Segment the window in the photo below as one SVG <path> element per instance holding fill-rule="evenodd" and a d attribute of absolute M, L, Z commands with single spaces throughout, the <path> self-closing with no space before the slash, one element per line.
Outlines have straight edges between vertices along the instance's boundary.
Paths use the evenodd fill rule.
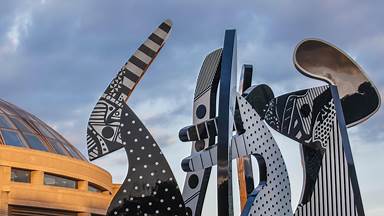
<path fill-rule="evenodd" d="M 31 181 L 31 172 L 30 170 L 26 170 L 22 169 L 12 168 L 11 171 L 11 181 L 15 182 L 30 183 Z"/>
<path fill-rule="evenodd" d="M 55 150 L 57 153 L 63 155 L 67 155 L 64 150 L 61 146 L 62 144 L 57 141 L 58 140 L 49 139 L 49 141 L 51 145 Z"/>
<path fill-rule="evenodd" d="M 45 173 L 44 176 L 44 183 L 45 185 L 61 187 L 72 188 L 76 189 L 77 187 L 77 181 L 72 179 L 60 176 Z"/>
<path fill-rule="evenodd" d="M 7 120 L 6 120 L 4 116 L 0 116 L 0 127 L 5 128 L 11 128 L 11 126 Z"/>
<path fill-rule="evenodd" d="M 24 134 L 26 139 L 27 139 L 28 142 L 32 149 L 34 149 L 44 151 L 48 151 L 47 147 L 41 142 L 39 138 L 38 139 L 35 135 L 25 134 Z"/>
<path fill-rule="evenodd" d="M 1 131 L 4 139 L 5 144 L 13 146 L 21 147 L 25 147 L 22 142 L 17 132 L 11 131 L 3 130 Z"/>
<path fill-rule="evenodd" d="M 34 121 L 34 125 L 38 128 L 43 135 L 50 138 L 54 138 L 54 135 L 53 137 L 52 133 L 49 132 L 40 122 Z"/>
<path fill-rule="evenodd" d="M 18 129 L 24 132 L 31 132 L 31 130 L 24 124 L 26 123 L 24 123 L 18 119 L 13 117 L 11 117 L 12 122 L 15 124 Z"/>
<path fill-rule="evenodd" d="M 91 183 L 89 183 L 88 186 L 88 191 L 93 192 L 101 192 L 105 191 L 105 190 L 98 186 Z"/>
<path fill-rule="evenodd" d="M 71 156 L 77 159 L 81 159 L 81 157 L 77 154 L 78 153 L 74 151 L 76 150 L 74 150 L 69 146 L 65 143 L 63 143 L 63 145 L 70 154 Z"/>

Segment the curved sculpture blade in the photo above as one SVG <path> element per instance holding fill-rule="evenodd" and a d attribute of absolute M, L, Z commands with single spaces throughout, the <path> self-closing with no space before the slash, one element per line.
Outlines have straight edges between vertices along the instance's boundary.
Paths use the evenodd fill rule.
<path fill-rule="evenodd" d="M 347 127 L 351 127 L 366 120 L 378 110 L 380 105 L 380 96 L 378 91 L 371 80 L 367 76 L 363 70 L 354 60 L 341 50 L 335 46 L 322 40 L 314 39 L 308 39 L 299 43 L 296 48 L 294 54 L 294 64 L 299 71 L 305 75 L 313 78 L 322 80 L 337 86 L 340 96 Z"/>
<path fill-rule="evenodd" d="M 339 122 L 343 119 L 341 105 L 337 108 L 339 97 L 333 92 L 337 91 L 335 86 L 323 86 L 286 94 L 275 98 L 270 103 L 265 116 L 265 121 L 273 128 L 282 134 L 302 144 L 301 146 L 302 154 L 302 162 L 304 170 L 304 182 L 301 199 L 294 215 L 334 215 L 363 216 L 364 214 L 354 166 L 345 125 Z"/>
<path fill-rule="evenodd" d="M 179 139 L 184 142 L 193 141 L 199 141 L 214 138 L 217 134 L 217 116 L 216 118 L 207 119 L 196 124 L 191 125 L 183 128 L 179 131 Z M 258 114 L 263 120 L 267 107 L 268 103 L 274 98 L 272 90 L 265 84 L 258 85 L 252 86 L 245 91 L 242 95 L 252 107 Z M 235 119 L 234 129 L 240 134 L 244 132 L 243 124 L 241 120 L 241 116 L 238 107 L 236 107 L 234 119 Z"/>
<path fill-rule="evenodd" d="M 228 216 L 233 215 L 232 178 L 232 164 L 230 158 L 230 149 L 232 130 L 234 122 L 233 115 L 234 117 L 236 88 L 237 68 L 237 41 L 236 30 L 232 29 L 233 30 L 226 30 L 225 33 L 222 58 L 220 72 L 220 81 L 218 105 L 218 134 L 217 139 L 219 144 L 217 151 L 218 162 L 217 173 L 217 194 L 218 214 L 222 216 Z"/>
<path fill-rule="evenodd" d="M 290 185 L 285 163 L 280 151 L 268 128 L 248 102 L 242 96 L 238 95 L 237 100 L 239 105 L 239 109 L 245 132 L 234 136 L 231 143 L 232 151 L 232 159 L 252 155 L 256 158 L 259 164 L 260 174 L 260 179 L 259 184 L 248 198 L 247 203 L 241 215 L 265 215 L 265 211 L 272 210 L 276 212 L 286 213 L 286 215 L 292 215 L 290 196 Z M 217 164 L 217 144 L 202 151 L 184 159 L 182 163 L 183 170 L 187 172 L 199 170 L 211 167 Z"/>
<path fill-rule="evenodd" d="M 217 49 L 206 56 L 201 68 L 197 81 L 194 97 L 193 111 L 193 123 L 196 124 L 203 122 L 208 119 L 216 116 L 216 98 L 217 88 L 219 80 L 222 49 Z M 208 167 L 207 169 L 195 172 L 190 172 L 186 174 L 183 192 L 183 196 L 188 214 L 191 216 L 197 216 L 201 215 L 206 191 L 211 171 Z M 192 148 L 191 153 L 198 152 L 206 148 L 210 145 L 214 144 L 214 138 L 212 139 L 200 140 L 192 143 Z"/>
<path fill-rule="evenodd" d="M 123 147 L 121 137 L 117 136 L 119 134 L 120 120 L 119 122 L 122 113 L 121 109 L 140 80 L 165 43 L 171 29 L 172 22 L 167 20 L 162 23 L 136 51 L 129 59 L 121 69 L 100 98 L 91 114 L 89 121 L 87 135 L 87 140 L 89 159 L 94 160 L 119 149 Z M 105 124 L 107 121 L 109 125 L 108 129 L 105 129 Z"/>
<path fill-rule="evenodd" d="M 336 112 L 333 105 L 330 104 L 332 96 L 328 86 L 319 87 L 293 92 L 277 97 L 270 101 L 264 119 L 272 128 L 284 135 L 302 144 L 301 149 L 304 174 L 304 184 L 302 192 L 301 203 L 306 203 L 310 198 L 314 189 L 322 162 L 323 156 L 329 143 L 331 125 L 336 117 Z"/>
<path fill-rule="evenodd" d="M 260 85 L 256 85 L 252 86 L 245 91 L 243 95 L 260 116 L 263 120 L 264 118 L 268 103 L 274 98 L 274 94 L 272 90 L 268 85 L 264 84 L 258 84 Z"/>
<path fill-rule="evenodd" d="M 254 189 L 254 178 L 252 165 L 251 156 L 246 157 L 242 157 L 237 160 L 237 173 L 239 189 L 240 201 L 240 208 L 243 209 L 247 201 L 248 195 L 250 195 Z M 252 84 L 253 66 L 251 65 L 244 64 L 240 76 L 240 81 L 239 90 L 242 95 L 245 91 L 250 88 Z"/>
<path fill-rule="evenodd" d="M 126 103 L 126 101 L 144 73 L 163 45 L 168 35 L 171 28 L 171 23 L 168 19 L 158 27 L 128 61 L 109 86 L 99 100 L 94 109 L 88 122 L 87 139 L 89 155 L 91 160 L 98 158 L 117 150 L 121 148 L 125 149 L 129 163 L 128 173 L 123 183 L 111 202 L 107 212 L 107 215 L 186 215 L 184 202 L 174 176 L 167 162 L 158 145 L 144 125 Z"/>

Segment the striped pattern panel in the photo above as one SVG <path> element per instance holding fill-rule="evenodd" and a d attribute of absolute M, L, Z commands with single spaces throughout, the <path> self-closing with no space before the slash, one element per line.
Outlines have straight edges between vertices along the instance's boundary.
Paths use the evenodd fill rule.
<path fill-rule="evenodd" d="M 329 88 L 326 86 L 319 86 L 321 87 L 313 88 L 309 89 L 307 92 L 305 97 L 297 98 L 296 103 L 297 110 L 305 104 L 307 104 L 311 107 L 313 107 L 313 98 L 316 98 Z M 304 117 L 300 118 L 302 119 L 304 131 L 308 134 L 309 134 L 311 125 L 311 121 L 312 117 L 311 115 L 312 113 L 310 112 L 309 116 L 305 118 Z"/>
<path fill-rule="evenodd" d="M 218 132 L 217 123 L 217 117 L 202 122 L 197 124 L 198 125 L 193 125 L 185 127 L 179 131 L 179 139 L 184 142 L 190 141 L 194 141 L 203 140 L 217 136 Z M 235 131 L 242 131 L 244 130 L 240 122 L 235 122 L 233 129 Z"/>
<path fill-rule="evenodd" d="M 212 85 L 215 79 L 215 76 L 218 76 L 218 73 L 215 73 L 218 69 L 221 63 L 221 59 L 222 49 L 218 49 L 213 52 L 206 57 L 204 61 L 197 80 L 197 85 L 195 89 L 195 100 L 198 98 L 211 88 Z"/>
<path fill-rule="evenodd" d="M 282 121 L 282 128 L 281 126 L 282 131 L 286 131 L 290 133 L 291 122 L 292 114 L 292 110 L 295 105 L 298 110 L 304 105 L 302 104 L 307 104 L 311 107 L 313 107 L 313 102 L 314 98 L 316 98 L 321 94 L 327 89 L 328 89 L 328 86 L 322 86 L 318 87 L 309 89 L 308 90 L 304 96 L 299 97 L 296 95 L 291 95 L 287 100 L 283 115 L 284 117 Z M 307 117 L 301 117 L 303 124 L 304 131 L 308 134 L 310 133 L 311 121 L 312 117 L 312 113 Z"/>
<path fill-rule="evenodd" d="M 217 134 L 217 118 L 213 118 L 206 121 L 204 121 L 195 125 L 185 127 L 179 131 L 179 137 L 181 141 L 185 142 L 190 141 L 194 141 L 206 139 L 211 137 L 215 137 Z"/>
<path fill-rule="evenodd" d="M 255 122 L 244 124 L 252 124 L 255 126 L 246 125 L 248 129 L 244 133 L 240 135 L 236 135 L 232 137 L 231 144 L 232 159 L 234 159 L 245 156 L 251 155 L 259 152 L 256 152 L 254 146 L 258 143 L 268 143 L 267 139 L 272 136 L 266 126 L 264 126 L 264 122 L 261 121 L 260 118 L 254 109 L 249 108 L 249 113 L 245 112 L 245 108 L 240 107 L 240 109 L 244 109 L 241 115 L 242 119 L 246 117 L 243 117 L 250 114 L 248 113 L 254 114 Z M 182 162 L 182 167 L 184 171 L 188 172 L 195 171 L 208 168 L 213 166 L 217 164 L 217 143 L 205 149 L 186 158 Z M 248 140 L 252 131 L 257 129 L 256 128 L 260 129 L 257 135 L 261 137 L 253 136 L 254 140 Z M 238 101 L 245 104 L 250 106 L 243 97 L 238 95 Z M 217 119 L 211 119 L 207 121 L 214 121 Z M 257 142 L 255 141 L 257 137 Z M 217 133 L 217 131 L 214 132 Z"/>
<path fill-rule="evenodd" d="M 351 182 L 350 181 L 348 170 L 348 165 L 346 159 L 342 142 L 343 142 L 337 120 L 335 118 L 331 133 L 331 134 L 327 141 L 327 149 L 322 161 L 322 166 L 319 172 L 318 180 L 316 183 L 314 191 L 310 200 L 308 203 L 299 205 L 295 213 L 296 216 L 357 216 L 356 206 L 354 202 L 354 196 Z"/>
<path fill-rule="evenodd" d="M 216 116 L 216 93 L 219 80 L 219 65 L 221 58 L 221 48 L 210 53 L 206 56 L 200 71 L 196 86 L 195 95 L 193 106 L 193 124 L 198 124 Z M 186 207 L 187 212 L 189 216 L 197 216 L 201 215 L 205 197 L 206 191 L 210 177 L 211 169 L 206 169 L 196 172 L 192 172 L 186 173 L 185 183 L 183 189 L 183 197 Z M 214 139 L 207 139 L 191 143 L 192 144 L 191 152 L 192 154 L 213 144 L 214 144 Z M 201 107 L 205 107 L 205 111 L 204 115 L 198 115 L 198 111 Z M 192 182 L 197 182 L 197 184 L 189 184 Z M 206 82 L 208 78 L 210 81 Z"/>
<path fill-rule="evenodd" d="M 131 93 L 133 91 L 137 84 L 144 74 L 148 67 L 152 62 L 164 44 L 169 35 L 171 29 L 172 23 L 170 20 L 166 20 L 158 26 L 158 27 L 148 38 L 136 51 L 129 59 L 118 74 L 116 78 L 112 81 L 109 87 L 105 93 L 110 95 L 116 99 L 122 101 L 126 101 Z"/>
<path fill-rule="evenodd" d="M 256 112 L 246 100 L 238 94 L 237 98 L 239 105 L 240 116 L 244 123 L 245 133 L 233 136 L 231 140 L 231 154 L 232 159 L 250 155 L 259 155 L 263 157 L 263 163 L 259 165 L 266 171 L 260 174 L 260 184 L 257 190 L 249 198 L 246 206 L 241 215 L 251 215 L 255 216 L 270 215 L 265 213 L 274 211 L 276 215 L 292 215 L 290 196 L 291 193 L 290 188 L 288 175 L 284 161 L 280 151 L 268 128 Z M 197 153 L 195 153 L 182 161 L 182 169 L 187 172 L 202 170 L 216 165 L 218 161 L 217 154 L 217 143 Z M 281 214 L 276 214 L 277 211 Z"/>
<path fill-rule="evenodd" d="M 194 154 L 182 160 L 182 169 L 186 172 L 193 172 L 212 167 L 213 166 L 217 164 L 217 144 L 210 146 L 202 151 Z M 244 140 L 244 135 L 240 135 L 238 136 L 234 136 L 231 141 L 232 153 L 232 159 L 238 158 L 240 157 L 249 155 L 246 149 L 246 144 Z"/>

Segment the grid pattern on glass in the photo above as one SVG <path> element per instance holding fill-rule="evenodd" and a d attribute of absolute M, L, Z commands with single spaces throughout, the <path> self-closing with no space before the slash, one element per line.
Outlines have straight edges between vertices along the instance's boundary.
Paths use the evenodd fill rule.
<path fill-rule="evenodd" d="M 4 116 L 0 115 L 0 127 L 5 128 L 11 128 L 11 127 L 10 123 L 6 120 Z"/>
<path fill-rule="evenodd" d="M 8 139 L 8 144 L 6 143 L 4 137 L 0 142 L 9 145 L 30 148 L 38 150 L 46 151 L 75 158 L 81 160 L 88 160 L 79 151 L 61 136 L 61 135 L 48 125 L 35 116 L 29 113 L 6 101 L 0 99 L 0 140 L 1 138 L 2 130 L 11 131 L 15 133 L 8 133 L 5 135 Z"/>
<path fill-rule="evenodd" d="M 71 156 L 78 159 L 82 159 L 75 150 L 73 150 L 70 146 L 65 143 L 63 143 L 63 145 L 68 152 L 69 152 Z"/>
<path fill-rule="evenodd" d="M 18 129 L 24 132 L 31 132 L 31 131 L 25 124 L 25 123 L 14 117 L 10 117 L 10 118 L 14 124 L 15 124 Z"/>
<path fill-rule="evenodd" d="M 10 114 L 14 114 L 14 111 L 10 110 L 8 107 L 4 106 L 2 106 L 2 109 L 5 113 Z"/>
<path fill-rule="evenodd" d="M 52 134 L 53 133 L 51 133 L 41 124 L 37 121 L 33 121 L 34 124 L 44 136 L 51 138 L 54 138 Z"/>
<path fill-rule="evenodd" d="M 19 147 L 25 147 L 25 146 L 22 142 L 20 137 L 17 132 L 5 130 L 1 130 L 1 131 L 5 144 L 8 145 Z"/>
<path fill-rule="evenodd" d="M 31 181 L 31 171 L 29 170 L 15 168 L 11 168 L 11 181 L 15 182 L 30 183 Z"/>
<path fill-rule="evenodd" d="M 54 186 L 61 187 L 77 189 L 77 181 L 72 179 L 61 176 L 45 173 L 44 176 L 44 184 L 50 186 Z"/>
<path fill-rule="evenodd" d="M 88 191 L 93 192 L 101 192 L 106 191 L 104 189 L 100 188 L 100 187 L 90 183 L 88 185 Z"/>
<path fill-rule="evenodd" d="M 28 134 L 24 134 L 25 138 L 26 138 L 28 143 L 31 147 L 33 149 L 44 151 L 48 151 L 47 147 L 43 144 L 39 138 L 34 135 Z"/>
<path fill-rule="evenodd" d="M 62 144 L 60 144 L 57 140 L 49 139 L 49 141 L 51 145 L 58 154 L 64 155 L 68 155 L 68 153 L 66 153 L 64 149 L 60 146 L 62 146 Z"/>

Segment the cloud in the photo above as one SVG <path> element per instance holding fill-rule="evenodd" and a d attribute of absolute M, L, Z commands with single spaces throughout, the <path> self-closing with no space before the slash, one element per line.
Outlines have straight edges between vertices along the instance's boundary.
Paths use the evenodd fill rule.
<path fill-rule="evenodd" d="M 265 1 L 255 1 L 247 0 L 240 3 L 231 1 L 174 1 L 168 0 L 160 2 L 144 1 L 68 1 L 2 1 L 0 8 L 0 97 L 29 111 L 52 125 L 86 154 L 85 130 L 89 114 L 98 98 L 123 64 L 156 26 L 164 19 L 171 18 L 174 24 L 169 40 L 129 100 L 129 104 L 150 130 L 165 152 L 178 178 L 183 182 L 183 174 L 179 168 L 180 159 L 188 155 L 190 146 L 177 140 L 178 129 L 193 122 L 191 112 L 195 82 L 204 57 L 213 50 L 222 46 L 225 29 L 236 28 L 238 35 L 238 69 L 244 63 L 253 64 L 255 69 L 253 84 L 266 83 L 273 88 L 275 95 L 323 84 L 303 76 L 296 71 L 292 63 L 292 52 L 297 42 L 307 37 L 318 37 L 329 41 L 350 53 L 361 65 L 384 96 L 384 62 L 382 58 L 384 51 L 384 32 L 381 22 L 384 18 L 382 1 L 293 1 L 289 0 Z M 366 170 L 380 170 L 380 164 L 375 163 L 371 158 L 383 158 L 384 152 L 374 150 L 382 148 L 384 135 L 382 121 L 384 113 L 381 108 L 371 119 L 349 130 L 362 192 L 370 203 L 375 196 L 366 189 L 373 186 L 383 191 L 380 180 L 384 176 L 368 179 Z M 124 162 L 124 154 L 117 154 L 103 163 L 115 166 L 116 173 Z M 287 161 L 293 160 L 293 168 L 298 164 L 297 155 L 287 150 Z M 369 204 L 367 212 L 380 212 L 379 204 Z M 300 176 L 296 170 L 288 167 L 292 176 Z M 119 180 L 125 175 L 120 173 Z"/>

